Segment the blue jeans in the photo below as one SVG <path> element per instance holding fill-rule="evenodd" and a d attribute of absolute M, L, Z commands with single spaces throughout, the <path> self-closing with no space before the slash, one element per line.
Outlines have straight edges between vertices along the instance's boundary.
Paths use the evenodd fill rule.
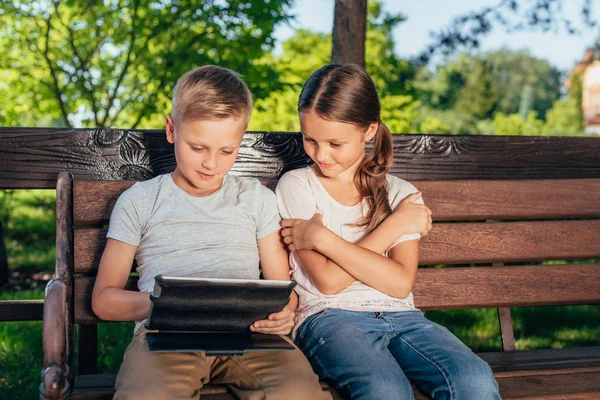
<path fill-rule="evenodd" d="M 308 318 L 299 328 L 296 343 L 309 360 L 316 373 L 323 379 L 327 379 L 336 388 L 346 391 L 352 398 L 374 400 L 415 399 L 409 380 L 432 399 L 477 400 L 500 399 L 497 383 L 488 364 L 477 356 L 465 345 L 444 327 L 427 320 L 419 310 L 400 312 L 358 312 L 335 309 L 329 309 Z"/>

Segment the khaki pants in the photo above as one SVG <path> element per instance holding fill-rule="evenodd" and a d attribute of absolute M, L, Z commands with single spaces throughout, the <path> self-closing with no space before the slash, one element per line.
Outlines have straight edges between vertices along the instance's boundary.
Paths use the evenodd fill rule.
<path fill-rule="evenodd" d="M 321 389 L 316 375 L 302 353 L 296 347 L 293 351 L 248 352 L 243 356 L 221 357 L 210 357 L 200 353 L 166 353 L 151 352 L 148 347 L 145 328 L 141 327 L 135 335 L 127 349 L 115 385 L 116 393 L 114 399 L 199 399 L 201 387 L 210 382 L 227 385 L 234 394 L 241 399 L 255 400 L 262 399 L 274 400 L 278 399 L 287 400 L 301 399 L 320 400 L 332 400 L 331 395 Z"/>

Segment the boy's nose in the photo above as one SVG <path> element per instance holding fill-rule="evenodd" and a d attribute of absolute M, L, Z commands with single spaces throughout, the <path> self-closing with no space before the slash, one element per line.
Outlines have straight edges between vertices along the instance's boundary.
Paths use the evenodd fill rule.
<path fill-rule="evenodd" d="M 204 168 L 211 170 L 216 168 L 218 164 L 217 161 L 216 156 L 212 155 L 208 155 L 208 156 L 204 158 L 202 164 Z"/>

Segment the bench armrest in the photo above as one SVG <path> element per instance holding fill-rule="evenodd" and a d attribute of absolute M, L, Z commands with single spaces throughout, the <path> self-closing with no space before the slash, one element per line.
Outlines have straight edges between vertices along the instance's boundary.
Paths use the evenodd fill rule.
<path fill-rule="evenodd" d="M 67 318 L 67 285 L 60 279 L 54 279 L 49 282 L 46 288 L 43 319 L 43 341 L 44 363 L 42 374 L 42 381 L 39 389 L 40 393 L 40 399 L 47 400 L 65 399 L 70 391 L 69 376 L 69 367 L 67 363 L 67 328 L 66 324 Z"/>

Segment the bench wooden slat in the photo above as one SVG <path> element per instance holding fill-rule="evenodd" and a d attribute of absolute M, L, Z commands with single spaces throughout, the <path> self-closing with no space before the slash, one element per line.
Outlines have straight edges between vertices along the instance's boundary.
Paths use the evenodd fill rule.
<path fill-rule="evenodd" d="M 2 300 L 0 303 L 0 321 L 37 321 L 43 319 L 44 300 Z"/>
<path fill-rule="evenodd" d="M 566 179 L 562 180 L 528 180 L 518 181 L 486 180 L 464 181 L 424 181 L 412 182 L 423 194 L 424 201 L 432 209 L 434 221 L 460 220 L 484 220 L 497 219 L 501 220 L 516 219 L 528 220 L 591 217 L 600 217 L 600 179 Z"/>
<path fill-rule="evenodd" d="M 422 191 L 427 205 L 432 209 L 434 220 L 438 221 L 457 220 L 522 219 L 549 219 L 591 217 L 600 217 L 600 202 L 592 200 L 600 197 L 600 179 L 566 179 L 558 180 L 491 181 L 487 180 L 469 181 L 426 181 L 414 182 L 418 189 Z M 75 181 L 74 188 L 74 220 L 76 225 L 90 225 L 107 224 L 111 211 L 120 193 L 136 182 L 130 181 L 105 181 L 101 182 Z"/>
<path fill-rule="evenodd" d="M 534 375 L 524 376 L 502 377 L 497 377 L 501 395 L 503 399 L 544 400 L 562 400 L 597 399 L 600 388 L 600 371 L 574 373 L 566 370 L 564 374 Z"/>
<path fill-rule="evenodd" d="M 544 371 L 528 371 L 524 374 L 516 373 L 494 373 L 500 387 L 500 392 L 503 399 L 520 399 L 537 400 L 554 399 L 558 400 L 573 399 L 596 399 L 600 386 L 600 368 L 587 369 L 580 369 L 553 370 L 548 373 Z M 114 393 L 113 387 L 117 375 L 107 374 L 94 376 L 94 381 L 89 377 L 81 376 L 75 377 L 75 389 L 71 398 L 76 399 L 99 400 L 110 399 Z M 236 398 L 222 385 L 208 385 L 201 389 L 201 398 L 208 400 L 227 400 Z M 420 400 L 428 400 L 421 392 L 415 389 L 415 399 Z M 105 386 L 98 386 L 99 381 Z"/>
<path fill-rule="evenodd" d="M 90 225 L 107 224 L 109 220 L 113 207 L 121 193 L 137 182 L 134 181 L 75 181 L 73 187 L 74 204 L 73 209 L 73 217 L 75 225 Z"/>
<path fill-rule="evenodd" d="M 534 261 L 580 259 L 591 259 L 600 257 L 600 220 L 569 220 L 563 221 L 502 222 L 496 223 L 436 223 L 426 239 L 420 242 L 420 264 L 456 264 Z"/>
<path fill-rule="evenodd" d="M 4 188 L 54 188 L 57 174 L 67 168 L 77 179 L 104 180 L 144 179 L 174 170 L 175 164 L 173 146 L 166 141 L 164 130 L 148 131 L 130 131 L 115 129 L 24 128 L 1 128 L 0 133 L 0 185 Z M 409 180 L 470 179 L 527 179 L 600 178 L 598 158 L 599 141 L 594 137 L 517 137 L 495 136 L 412 135 L 393 135 L 395 162 L 391 173 Z M 301 137 L 298 133 L 260 132 L 248 132 L 244 137 L 234 172 L 241 175 L 272 179 L 278 177 L 282 171 L 306 165 L 309 160 L 302 149 Z"/>
<path fill-rule="evenodd" d="M 570 220 L 562 221 L 510 222 L 494 223 L 436 223 L 428 237 L 422 240 L 420 247 L 420 264 L 454 264 L 533 261 L 600 258 L 600 220 Z M 74 239 L 75 243 L 75 273 L 84 274 L 95 274 L 106 242 L 106 229 L 102 228 L 81 229 L 75 229 Z"/>
<path fill-rule="evenodd" d="M 591 304 L 600 302 L 600 264 L 564 264 L 562 265 L 551 265 L 488 267 L 461 267 L 420 269 L 413 290 L 416 306 L 425 310 L 430 309 L 477 308 L 494 307 L 580 304 Z"/>
<path fill-rule="evenodd" d="M 520 351 L 487 352 L 477 353 L 480 357 L 490 364 L 495 372 L 511 372 L 513 377 L 516 371 L 526 371 L 521 373 L 528 373 L 542 369 L 550 371 L 552 370 L 570 368 L 600 368 L 600 346 L 591 346 L 587 347 L 570 348 L 552 349 L 541 349 Z"/>
<path fill-rule="evenodd" d="M 569 264 L 567 265 L 554 265 L 487 267 L 423 268 L 419 270 L 413 292 L 415 297 L 416 306 L 422 310 L 437 309 L 475 308 L 515 306 L 532 306 L 562 304 L 591 304 L 600 302 L 600 264 Z M 89 323 L 100 322 L 91 311 L 91 296 L 95 277 L 77 277 L 75 281 L 75 294 L 74 298 L 76 323 Z M 137 290 L 137 277 L 130 277 L 127 286 L 127 290 Z"/>

